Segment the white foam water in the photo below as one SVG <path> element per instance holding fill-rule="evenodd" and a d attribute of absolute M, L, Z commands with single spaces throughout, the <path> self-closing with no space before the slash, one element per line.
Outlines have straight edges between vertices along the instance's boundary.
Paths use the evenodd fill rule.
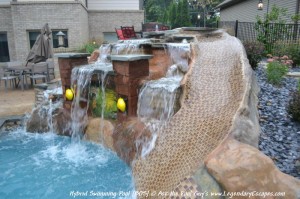
<path fill-rule="evenodd" d="M 141 156 L 144 157 L 152 151 L 155 146 L 155 143 L 160 131 L 175 113 L 179 108 L 180 87 L 180 83 L 184 75 L 188 70 L 188 59 L 190 55 L 190 44 L 184 43 L 175 44 L 168 44 L 166 49 L 172 61 L 172 64 L 169 68 L 166 74 L 166 77 L 156 80 L 149 81 L 144 84 L 140 91 L 138 101 L 138 117 L 144 122 L 146 126 L 150 131 L 152 135 L 150 139 L 143 138 L 143 140 L 137 140 L 137 147 L 142 146 Z"/>
<path fill-rule="evenodd" d="M 34 199 L 43 198 L 47 199 L 58 198 L 74 198 L 76 192 L 87 193 L 86 197 L 97 197 L 90 194 L 99 194 L 110 193 L 116 195 L 116 198 L 121 198 L 132 199 L 136 197 L 130 193 L 126 197 L 118 194 L 121 192 L 134 193 L 134 184 L 130 168 L 113 153 L 101 146 L 87 142 L 76 143 L 72 143 L 69 137 L 59 136 L 50 133 L 44 134 L 34 134 L 28 133 L 19 129 L 13 132 L 0 134 L 0 172 L 0 198 L 30 198 Z M 112 197 L 104 196 L 105 199 Z"/>

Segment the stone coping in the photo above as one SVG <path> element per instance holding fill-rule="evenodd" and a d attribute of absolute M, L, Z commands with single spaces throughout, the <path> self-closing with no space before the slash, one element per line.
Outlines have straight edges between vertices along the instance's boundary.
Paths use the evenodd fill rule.
<path fill-rule="evenodd" d="M 300 72 L 289 72 L 288 71 L 287 76 L 300 78 Z"/>
<path fill-rule="evenodd" d="M 202 27 L 182 27 L 182 30 L 187 31 L 196 31 L 205 32 L 209 32 L 213 31 L 218 30 L 218 28 L 214 28 Z"/>
<path fill-rule="evenodd" d="M 34 89 L 35 88 L 43 90 L 47 90 L 48 86 L 48 84 L 46 83 L 41 83 L 43 84 L 38 84 L 34 85 Z"/>
<path fill-rule="evenodd" d="M 59 58 L 81 58 L 89 56 L 91 54 L 85 53 L 57 53 L 53 56 Z"/>
<path fill-rule="evenodd" d="M 112 61 L 135 61 L 140 60 L 149 59 L 153 58 L 153 55 L 143 55 L 135 54 L 137 55 L 132 54 L 130 55 L 111 55 L 107 57 Z"/>
<path fill-rule="evenodd" d="M 191 40 L 195 38 L 194 36 L 184 35 L 175 35 L 172 37 L 176 40 L 183 40 L 184 39 Z"/>
<path fill-rule="evenodd" d="M 94 73 L 103 73 L 104 71 L 100 69 L 95 68 L 94 71 Z M 112 71 L 108 71 L 107 74 L 109 75 L 113 75 L 114 77 L 115 73 L 112 69 Z"/>

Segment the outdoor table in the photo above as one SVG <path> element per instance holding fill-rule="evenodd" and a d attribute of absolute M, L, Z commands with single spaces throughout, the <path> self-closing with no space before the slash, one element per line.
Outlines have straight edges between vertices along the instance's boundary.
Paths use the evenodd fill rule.
<path fill-rule="evenodd" d="M 6 69 L 10 71 L 18 72 L 19 73 L 18 77 L 19 75 L 18 79 L 19 77 L 19 82 L 16 84 L 16 88 L 21 81 L 21 87 L 23 91 L 24 89 L 24 80 L 26 77 L 26 72 L 32 71 L 31 70 L 31 66 L 25 66 L 22 64 L 20 65 L 8 66 Z"/>

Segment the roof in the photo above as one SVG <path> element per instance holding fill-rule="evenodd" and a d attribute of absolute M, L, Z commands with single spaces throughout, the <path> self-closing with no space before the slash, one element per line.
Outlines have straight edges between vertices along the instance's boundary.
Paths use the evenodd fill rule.
<path fill-rule="evenodd" d="M 241 2 L 242 1 L 244 0 L 226 0 L 224 1 L 217 6 L 215 7 L 218 8 L 225 8 Z"/>

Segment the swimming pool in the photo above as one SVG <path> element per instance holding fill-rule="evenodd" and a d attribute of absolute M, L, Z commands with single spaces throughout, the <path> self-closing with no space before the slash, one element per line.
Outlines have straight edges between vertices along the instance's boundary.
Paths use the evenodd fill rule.
<path fill-rule="evenodd" d="M 83 141 L 79 143 L 74 142 L 68 137 L 58 136 L 52 133 L 42 134 L 34 134 L 28 133 L 21 129 L 11 132 L 0 132 L 0 198 L 6 198 L 10 199 L 17 198 L 47 198 L 51 199 L 62 198 L 135 198 L 132 194 L 134 189 L 134 185 L 130 168 L 112 152 L 98 145 Z"/>

